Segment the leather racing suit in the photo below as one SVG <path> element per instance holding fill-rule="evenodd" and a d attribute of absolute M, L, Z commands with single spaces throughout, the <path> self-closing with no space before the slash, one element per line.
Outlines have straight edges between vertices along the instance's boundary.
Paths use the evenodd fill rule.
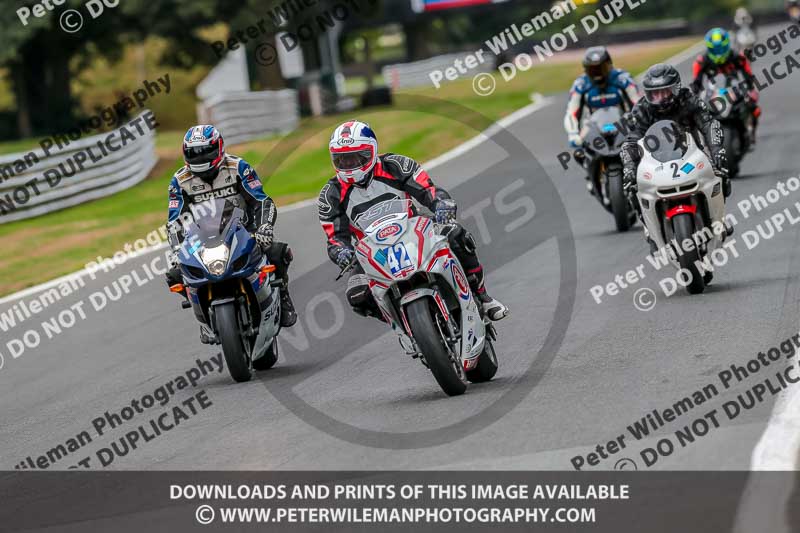
<path fill-rule="evenodd" d="M 611 69 L 606 87 L 599 87 L 585 74 L 576 79 L 570 91 L 564 122 L 565 129 L 569 137 L 579 136 L 585 119 L 598 109 L 609 107 L 619 107 L 622 113 L 629 112 L 639 100 L 641 96 L 639 88 L 633 79 L 626 71 L 619 69 Z"/>
<path fill-rule="evenodd" d="M 362 232 L 350 222 L 376 204 L 393 199 L 412 199 L 433 212 L 440 201 L 453 201 L 447 191 L 434 185 L 428 173 L 414 160 L 405 156 L 389 153 L 378 156 L 370 181 L 363 187 L 343 184 L 337 177 L 331 178 L 321 190 L 318 201 L 319 219 L 327 239 L 327 253 L 335 264 L 342 248 L 354 249 L 354 240 L 363 237 Z M 475 241 L 471 234 L 458 223 L 454 223 L 452 229 L 447 235 L 451 249 L 465 270 L 471 289 L 479 300 L 485 293 L 483 268 L 477 256 Z M 371 316 L 383 320 L 382 314 L 369 288 L 368 281 L 363 269 L 357 262 L 348 281 L 347 298 L 354 311 L 364 316 Z"/>
<path fill-rule="evenodd" d="M 277 218 L 277 210 L 273 201 L 264 191 L 260 180 L 256 172 L 244 159 L 227 153 L 218 174 L 210 183 L 192 174 L 186 165 L 175 173 L 169 185 L 168 213 L 169 243 L 174 253 L 179 249 L 184 237 L 180 221 L 181 215 L 190 211 L 190 206 L 212 199 L 224 198 L 243 210 L 246 217 L 244 222 L 246 229 L 252 233 L 265 224 L 274 225 Z M 276 266 L 276 276 L 284 281 L 283 289 L 288 299 L 288 268 L 293 258 L 291 250 L 286 243 L 275 241 L 265 252 L 270 263 Z M 182 278 L 179 266 L 173 265 L 166 275 L 168 285 L 181 284 Z"/>
<path fill-rule="evenodd" d="M 720 124 L 711 114 L 706 104 L 692 93 L 690 89 L 683 87 L 680 91 L 673 105 L 667 110 L 660 110 L 651 104 L 646 98 L 642 98 L 632 111 L 624 117 L 622 122 L 628 131 L 621 153 L 624 169 L 624 176 L 627 191 L 635 186 L 636 172 L 640 159 L 638 141 L 644 138 L 649 128 L 660 120 L 672 120 L 685 130 L 692 133 L 699 146 L 710 153 L 712 163 L 717 171 L 727 168 L 727 161 L 723 141 L 723 134 Z M 635 208 L 641 217 L 641 210 L 635 195 L 630 195 Z M 697 131 L 703 137 L 698 139 Z"/>

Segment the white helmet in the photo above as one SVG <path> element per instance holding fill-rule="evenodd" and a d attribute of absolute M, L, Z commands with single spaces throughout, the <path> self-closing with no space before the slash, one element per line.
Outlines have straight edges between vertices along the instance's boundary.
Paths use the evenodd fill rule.
<path fill-rule="evenodd" d="M 337 178 L 344 184 L 362 186 L 366 185 L 370 178 L 378 156 L 378 149 L 377 138 L 367 123 L 351 120 L 337 127 L 330 138 L 329 149 L 333 165 L 336 171 Z"/>

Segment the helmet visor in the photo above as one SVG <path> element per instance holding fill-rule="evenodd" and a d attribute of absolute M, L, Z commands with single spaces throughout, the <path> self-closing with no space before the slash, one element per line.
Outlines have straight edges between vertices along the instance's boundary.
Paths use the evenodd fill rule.
<path fill-rule="evenodd" d="M 645 94 L 647 101 L 656 106 L 670 102 L 678 93 L 678 85 L 672 85 L 672 86 L 650 89 L 645 89 Z"/>
<path fill-rule="evenodd" d="M 355 151 L 336 153 L 332 153 L 331 156 L 334 167 L 339 171 L 349 171 L 359 169 L 365 166 L 370 162 L 372 155 L 371 150 L 358 150 L 360 151 Z"/>
<path fill-rule="evenodd" d="M 598 65 L 586 65 L 585 70 L 586 75 L 590 77 L 593 81 L 597 82 L 606 80 L 611 70 L 611 65 L 608 61 Z"/>
<path fill-rule="evenodd" d="M 217 144 L 208 144 L 210 145 L 200 146 L 185 147 L 184 152 L 184 157 L 186 162 L 191 165 L 197 165 L 211 163 L 218 156 L 219 148 Z"/>

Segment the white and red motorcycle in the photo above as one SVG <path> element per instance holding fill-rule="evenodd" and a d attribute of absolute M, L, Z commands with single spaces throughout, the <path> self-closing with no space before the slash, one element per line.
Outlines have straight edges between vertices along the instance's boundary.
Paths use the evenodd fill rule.
<path fill-rule="evenodd" d="M 463 394 L 469 382 L 485 382 L 495 375 L 498 365 L 493 345 L 496 335 L 493 325 L 481 315 L 480 307 L 471 292 L 464 270 L 448 245 L 447 234 L 454 226 L 437 225 L 429 218 L 417 215 L 412 200 L 393 199 L 379 203 L 355 218 L 353 224 L 362 234 L 356 247 L 356 257 L 369 279 L 369 285 L 384 317 L 400 337 L 400 343 L 409 355 L 420 360 L 432 373 L 444 392 L 451 396 Z"/>
<path fill-rule="evenodd" d="M 721 247 L 727 235 L 727 229 L 724 223 L 725 209 L 721 178 L 716 175 L 709 157 L 696 143 L 692 134 L 683 130 L 677 123 L 666 120 L 655 123 L 639 143 L 643 155 L 637 171 L 637 193 L 645 225 L 651 239 L 661 253 L 665 253 L 670 262 L 681 270 L 682 283 L 690 294 L 702 293 L 712 277 L 712 273 L 702 262 L 714 249 Z"/>

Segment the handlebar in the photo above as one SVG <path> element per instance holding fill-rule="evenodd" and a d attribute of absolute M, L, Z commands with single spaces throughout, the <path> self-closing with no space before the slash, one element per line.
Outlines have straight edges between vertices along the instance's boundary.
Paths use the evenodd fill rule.
<path fill-rule="evenodd" d="M 335 278 L 335 281 L 339 281 L 346 273 L 352 270 L 357 262 L 357 258 L 354 254 L 352 259 L 348 264 L 341 268 L 339 275 Z"/>

